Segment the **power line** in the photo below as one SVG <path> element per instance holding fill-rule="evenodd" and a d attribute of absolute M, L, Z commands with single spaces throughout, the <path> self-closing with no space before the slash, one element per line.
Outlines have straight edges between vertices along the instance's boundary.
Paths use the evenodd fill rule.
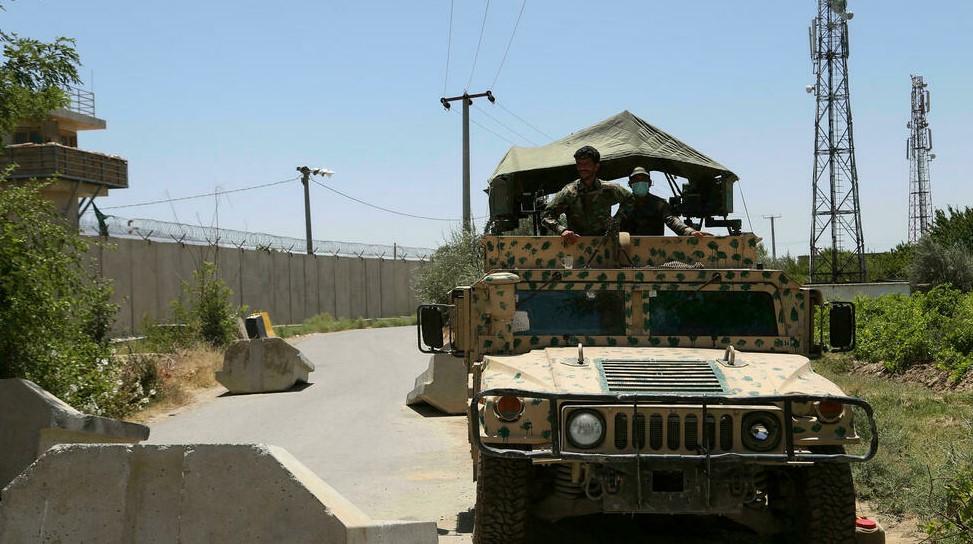
<path fill-rule="evenodd" d="M 492 115 L 483 108 L 480 107 L 474 103 L 474 107 L 498 124 L 510 132 L 526 141 L 532 145 L 536 146 L 537 144 L 533 141 L 510 127 Z"/>
<path fill-rule="evenodd" d="M 445 95 L 447 86 L 450 60 L 452 28 L 453 24 L 454 0 L 451 0 L 450 4 L 449 21 L 448 37 L 446 61 L 444 76 L 443 95 Z"/>
<path fill-rule="evenodd" d="M 296 181 L 300 177 L 293 177 L 291 178 L 269 183 L 234 189 L 221 191 L 215 191 L 182 197 L 170 198 L 144 202 L 131 204 L 111 206 L 102 208 L 103 210 L 128 208 L 148 206 L 158 204 L 212 197 L 216 196 L 247 191 L 274 186 Z"/>
<path fill-rule="evenodd" d="M 470 118 L 470 122 L 474 124 L 483 130 L 490 133 L 500 139 L 514 146 L 518 145 L 517 143 L 504 136 L 484 125 L 480 123 L 475 119 Z M 452 112 L 456 110 L 447 110 Z"/>
<path fill-rule="evenodd" d="M 402 216 L 418 219 L 447 222 L 461 222 L 463 219 L 453 218 L 441 218 L 424 216 L 398 211 L 367 202 L 342 192 L 327 185 L 317 180 L 312 178 L 312 181 L 323 188 L 363 205 L 389 213 Z"/>
<path fill-rule="evenodd" d="M 742 184 L 738 182 L 737 185 L 739 186 L 741 195 L 742 202 L 743 202 L 746 215 L 750 231 L 753 232 L 753 228 L 748 209 Z"/>
<path fill-rule="evenodd" d="M 471 72 L 465 88 L 468 90 L 472 82 L 478 58 L 478 55 L 481 45 L 490 4 L 490 0 L 486 0 L 485 9 L 479 37 L 475 51 Z"/>
<path fill-rule="evenodd" d="M 526 0 L 522 0 L 522 5 L 509 40 L 494 79 L 490 87 L 491 89 L 495 88 L 496 83 L 503 67 L 517 31 L 520 21 L 525 9 L 526 4 Z"/>
<path fill-rule="evenodd" d="M 527 121 L 522 117 L 518 115 L 506 107 L 498 100 L 495 104 L 506 112 L 520 121 L 533 130 L 542 135 L 546 138 L 553 141 L 555 138 L 546 133 Z"/>

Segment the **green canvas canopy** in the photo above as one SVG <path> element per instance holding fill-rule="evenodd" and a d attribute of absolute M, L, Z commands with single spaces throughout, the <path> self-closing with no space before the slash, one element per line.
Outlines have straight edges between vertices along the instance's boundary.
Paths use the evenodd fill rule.
<path fill-rule="evenodd" d="M 496 193 L 510 196 L 541 191 L 546 194 L 555 192 L 577 177 L 573 155 L 578 148 L 589 144 L 598 149 L 601 155 L 600 178 L 608 180 L 626 177 L 637 165 L 652 171 L 660 171 L 691 180 L 708 180 L 721 179 L 731 183 L 739 178 L 730 170 L 667 133 L 651 125 L 627 110 L 615 116 L 546 145 L 537 147 L 511 147 L 490 178 L 488 191 L 493 202 Z"/>

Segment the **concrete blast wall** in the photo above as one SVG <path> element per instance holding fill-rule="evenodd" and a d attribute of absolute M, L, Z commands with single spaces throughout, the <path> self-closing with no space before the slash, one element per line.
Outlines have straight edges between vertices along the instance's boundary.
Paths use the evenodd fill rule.
<path fill-rule="evenodd" d="M 144 544 L 180 542 L 231 542 L 372 544 L 435 544 L 437 537 L 435 522 L 373 521 L 283 449 L 260 445 L 176 445 L 170 446 L 72 445 L 53 447 L 3 490 L 0 502 L 0 544 L 78 542 L 136 542 Z"/>
<path fill-rule="evenodd" d="M 417 303 L 410 287 L 410 278 L 420 262 L 384 259 L 299 254 L 117 238 L 109 238 L 107 247 L 92 245 L 93 264 L 103 278 L 112 280 L 115 292 L 113 301 L 120 306 L 114 332 L 118 335 L 138 333 L 145 318 L 158 322 L 171 322 L 170 302 L 180 296 L 182 281 L 192 281 L 193 273 L 206 261 L 217 263 L 219 276 L 233 291 L 233 304 L 248 306 L 251 311 L 268 311 L 275 322 L 283 324 L 299 323 L 315 314 L 328 313 L 337 318 L 372 318 L 411 315 Z"/>

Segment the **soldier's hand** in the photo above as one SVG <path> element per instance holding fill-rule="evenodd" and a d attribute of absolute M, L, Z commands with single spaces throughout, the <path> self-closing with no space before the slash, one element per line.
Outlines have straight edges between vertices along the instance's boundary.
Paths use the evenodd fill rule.
<path fill-rule="evenodd" d="M 694 237 L 699 238 L 710 236 L 714 236 L 711 234 L 706 232 L 700 231 L 695 231 L 690 234 L 690 235 Z"/>
<path fill-rule="evenodd" d="M 561 235 L 562 242 L 566 245 L 572 245 L 580 239 L 581 236 L 570 230 L 564 230 Z"/>

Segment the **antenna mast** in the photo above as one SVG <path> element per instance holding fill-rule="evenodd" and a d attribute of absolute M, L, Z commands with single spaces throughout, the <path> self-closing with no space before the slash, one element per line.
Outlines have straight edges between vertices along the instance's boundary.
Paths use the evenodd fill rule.
<path fill-rule="evenodd" d="M 910 130 L 910 135 L 907 141 L 907 158 L 910 162 L 909 217 L 909 243 L 917 242 L 929 229 L 932 221 L 932 209 L 929 164 L 936 156 L 932 152 L 932 138 L 926 115 L 931 110 L 930 95 L 922 75 L 912 75 L 911 112 L 911 119 L 907 126 Z"/>
<path fill-rule="evenodd" d="M 857 168 L 855 160 L 847 60 L 849 55 L 848 22 L 854 15 L 847 10 L 847 0 L 818 0 L 818 11 L 809 29 L 811 56 L 817 83 L 806 90 L 816 96 L 814 165 L 812 179 L 812 212 L 809 271 L 811 283 L 835 283 L 843 281 L 864 281 L 866 272 L 859 200 Z"/>

